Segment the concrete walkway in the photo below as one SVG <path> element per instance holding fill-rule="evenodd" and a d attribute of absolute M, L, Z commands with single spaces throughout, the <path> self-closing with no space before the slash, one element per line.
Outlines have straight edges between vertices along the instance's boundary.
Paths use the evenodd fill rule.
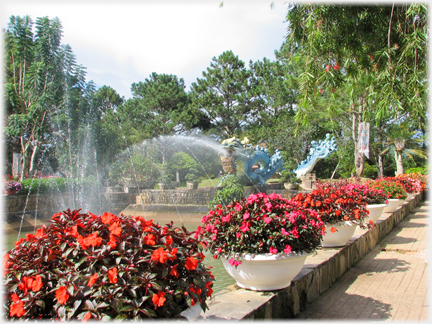
<path fill-rule="evenodd" d="M 348 320 L 387 321 L 427 321 L 429 318 L 428 280 L 428 261 L 429 257 L 428 244 L 429 217 L 430 205 L 429 201 L 424 201 L 409 215 L 392 230 L 375 248 L 368 253 L 337 282 L 304 310 L 296 319 L 327 320 L 333 319 Z"/>

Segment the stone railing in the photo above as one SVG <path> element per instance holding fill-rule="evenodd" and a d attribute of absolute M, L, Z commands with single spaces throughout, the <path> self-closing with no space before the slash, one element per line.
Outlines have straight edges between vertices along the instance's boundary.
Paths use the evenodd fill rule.
<path fill-rule="evenodd" d="M 213 187 L 211 188 L 199 188 L 195 190 L 183 189 L 168 189 L 164 190 L 154 189 L 141 190 L 141 192 L 136 198 L 136 204 L 153 205 L 208 205 L 211 200 L 212 200 L 218 189 L 218 187 Z"/>
<path fill-rule="evenodd" d="M 209 310 L 201 314 L 198 320 L 237 320 L 294 318 L 320 295 L 333 285 L 336 281 L 368 252 L 374 248 L 386 235 L 424 199 L 424 194 L 422 193 L 405 203 L 393 213 L 384 213 L 371 230 L 364 230 L 357 228 L 355 234 L 343 248 L 320 248 L 315 255 L 308 257 L 302 270 L 294 279 L 289 287 L 276 291 L 261 292 L 246 290 L 233 285 L 214 295 L 209 304 Z"/>

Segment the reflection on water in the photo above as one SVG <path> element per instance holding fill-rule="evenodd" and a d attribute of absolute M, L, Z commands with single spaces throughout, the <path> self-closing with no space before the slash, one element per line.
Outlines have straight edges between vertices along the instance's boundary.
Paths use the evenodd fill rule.
<path fill-rule="evenodd" d="M 211 254 L 209 252 L 205 252 L 205 257 L 204 264 L 208 267 L 212 267 L 211 271 L 215 278 L 214 286 L 213 287 L 214 293 L 218 292 L 222 290 L 228 286 L 234 284 L 235 280 L 227 273 L 220 259 L 213 259 Z M 4 241 L 1 257 L 8 251 L 14 247 L 14 243 L 17 239 L 18 231 L 16 232 L 7 234 L 3 237 Z M 184 223 L 185 227 L 190 231 L 194 231 L 200 223 Z M 25 231 L 21 231 L 20 237 L 25 238 L 26 234 L 30 233 L 34 234 L 34 230 L 29 230 Z M 175 226 L 180 227 L 177 223 Z"/>

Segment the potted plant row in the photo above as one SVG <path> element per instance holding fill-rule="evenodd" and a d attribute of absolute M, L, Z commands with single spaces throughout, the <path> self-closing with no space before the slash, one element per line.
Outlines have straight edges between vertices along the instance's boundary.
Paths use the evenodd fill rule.
<path fill-rule="evenodd" d="M 201 310 L 207 310 L 206 300 L 212 295 L 213 275 L 203 264 L 204 257 L 201 244 L 184 228 L 175 228 L 172 223 L 162 226 L 139 216 L 132 217 L 118 216 L 108 213 L 100 215 L 68 210 L 54 215 L 47 226 L 43 226 L 34 234 L 28 234 L 25 239 L 21 238 L 5 256 L 4 262 L 5 272 L 4 278 L 6 318 L 11 319 L 18 318 L 26 320 L 48 319 L 67 320 L 109 320 L 178 318 L 190 316 L 190 312 L 198 316 Z"/>

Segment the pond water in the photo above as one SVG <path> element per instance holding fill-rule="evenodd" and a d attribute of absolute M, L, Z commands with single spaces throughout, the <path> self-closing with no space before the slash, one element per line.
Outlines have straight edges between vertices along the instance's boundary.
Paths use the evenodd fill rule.
<path fill-rule="evenodd" d="M 214 267 L 211 270 L 215 276 L 215 280 L 213 288 L 214 293 L 218 292 L 222 290 L 228 286 L 234 284 L 235 280 L 230 276 L 228 274 L 225 270 L 221 260 L 219 259 L 213 259 L 209 252 L 205 252 L 205 257 L 204 264 L 209 267 L 210 266 Z M 4 242 L 3 249 L 1 254 L 1 258 L 8 251 L 14 247 L 14 243 L 17 239 L 18 232 L 6 234 L 3 238 Z M 190 231 L 195 230 L 200 223 L 192 222 L 194 223 L 184 223 L 185 227 Z M 25 238 L 27 233 L 34 233 L 34 230 L 28 230 L 26 231 L 22 231 L 20 237 Z M 177 223 L 175 226 L 180 227 Z M 164 224 L 164 222 L 160 222 L 160 224 Z"/>

